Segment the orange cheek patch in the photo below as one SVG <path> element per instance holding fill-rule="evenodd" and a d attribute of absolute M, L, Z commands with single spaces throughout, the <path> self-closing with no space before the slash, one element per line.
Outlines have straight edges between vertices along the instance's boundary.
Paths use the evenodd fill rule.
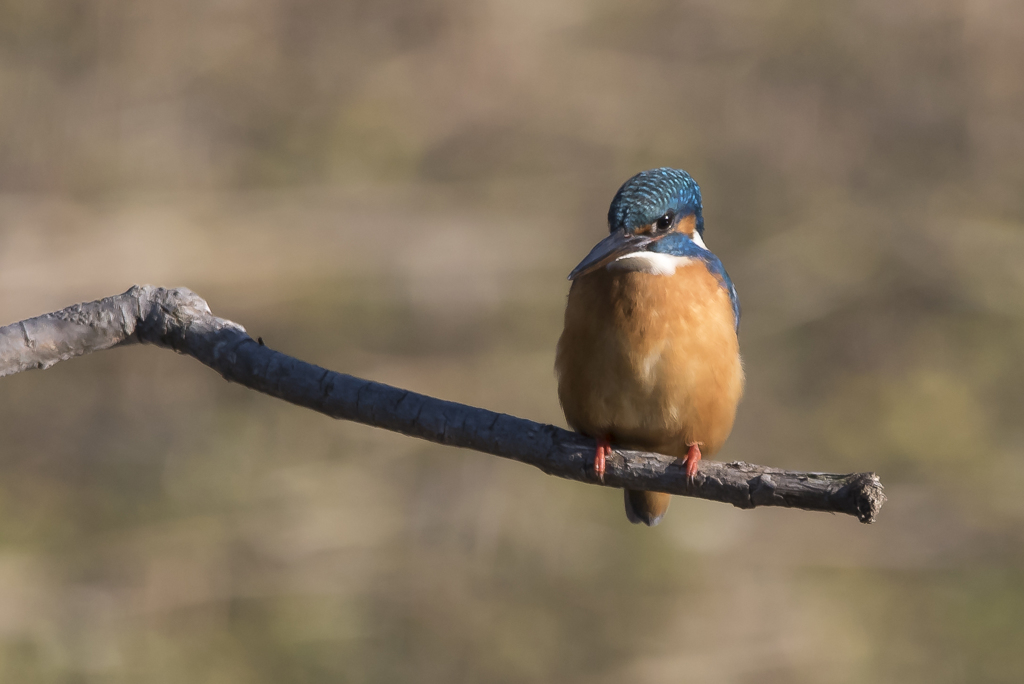
<path fill-rule="evenodd" d="M 676 232 L 684 233 L 689 236 L 693 235 L 696 229 L 696 215 L 689 215 L 680 220 L 676 228 Z"/>

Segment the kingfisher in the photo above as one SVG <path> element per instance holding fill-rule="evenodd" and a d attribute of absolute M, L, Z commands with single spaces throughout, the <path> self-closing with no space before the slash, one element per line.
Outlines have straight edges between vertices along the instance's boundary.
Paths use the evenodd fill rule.
<path fill-rule="evenodd" d="M 597 440 L 593 469 L 602 480 L 612 443 L 632 449 L 662 453 L 683 460 L 689 479 L 697 475 L 701 458 L 718 452 L 730 434 L 745 382 L 738 342 L 740 310 L 736 289 L 719 259 L 705 246 L 701 190 L 686 171 L 664 167 L 641 172 L 625 182 L 614 197 L 608 212 L 608 233 L 567 276 L 571 283 L 564 319 L 564 329 L 557 345 L 555 367 L 558 379 L 558 396 L 567 421 L 574 430 Z M 624 492 L 626 515 L 631 522 L 652 526 L 661 521 L 670 503 L 670 494 L 628 490 Z"/>

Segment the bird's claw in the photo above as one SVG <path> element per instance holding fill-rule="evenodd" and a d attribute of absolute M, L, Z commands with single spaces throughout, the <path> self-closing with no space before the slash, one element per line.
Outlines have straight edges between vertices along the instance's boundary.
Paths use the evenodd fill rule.
<path fill-rule="evenodd" d="M 701 443 L 688 444 L 688 450 L 684 460 L 688 484 L 693 484 L 695 477 L 699 470 L 698 464 L 702 457 L 700 447 Z"/>
<path fill-rule="evenodd" d="M 609 439 L 598 439 L 595 452 L 594 467 L 594 471 L 601 483 L 603 483 L 606 469 L 606 456 L 610 456 L 612 451 Z"/>

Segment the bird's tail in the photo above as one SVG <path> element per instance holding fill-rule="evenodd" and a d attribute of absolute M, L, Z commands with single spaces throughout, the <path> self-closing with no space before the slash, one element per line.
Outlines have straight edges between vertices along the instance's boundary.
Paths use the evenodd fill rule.
<path fill-rule="evenodd" d="M 628 518 L 634 524 L 642 523 L 648 526 L 653 526 L 659 523 L 666 512 L 671 500 L 671 494 L 624 489 L 625 510 Z"/>

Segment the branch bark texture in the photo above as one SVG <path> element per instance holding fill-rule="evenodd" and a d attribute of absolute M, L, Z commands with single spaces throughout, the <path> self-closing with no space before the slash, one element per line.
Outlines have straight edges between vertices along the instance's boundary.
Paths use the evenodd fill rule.
<path fill-rule="evenodd" d="M 599 481 L 592 469 L 595 442 L 581 435 L 553 426 L 427 396 L 321 368 L 272 350 L 252 339 L 239 324 L 213 316 L 205 300 L 186 288 L 169 289 L 136 285 L 123 294 L 85 303 L 0 328 L 0 377 L 33 368 L 47 368 L 60 361 L 122 344 L 149 343 L 189 355 L 220 373 L 225 379 L 335 418 L 350 420 L 451 446 L 466 448 L 534 465 L 546 473 L 573 480 L 612 487 L 658 491 L 725 502 L 741 508 L 777 506 L 851 514 L 866 523 L 873 522 L 886 497 L 875 473 L 835 474 L 789 471 L 745 463 L 701 461 L 698 475 L 689 482 L 679 461 L 664 455 L 617 449 L 607 460 L 604 482 Z"/>

